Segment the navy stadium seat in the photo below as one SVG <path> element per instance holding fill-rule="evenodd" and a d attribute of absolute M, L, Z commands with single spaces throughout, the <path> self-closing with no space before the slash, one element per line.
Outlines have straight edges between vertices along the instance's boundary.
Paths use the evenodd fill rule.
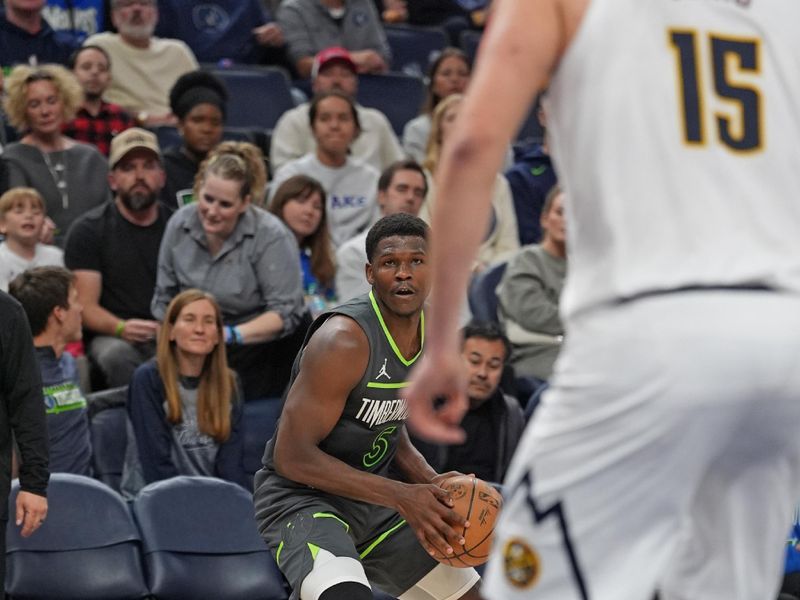
<path fill-rule="evenodd" d="M 389 120 L 396 134 L 401 136 L 404 127 L 407 122 L 417 116 L 425 95 L 425 87 L 421 77 L 395 73 L 379 75 L 359 75 L 358 102 L 364 106 L 375 108 L 384 113 Z"/>
<path fill-rule="evenodd" d="M 534 104 L 521 126 L 516 137 L 517 142 L 536 141 L 541 142 L 544 132 L 538 119 L 536 104 Z"/>
<path fill-rule="evenodd" d="M 19 534 L 20 529 L 12 524 L 7 529 L 7 567 L 6 590 L 12 599 L 61 600 L 130 600 L 148 597 L 139 547 L 140 537 L 125 503 L 119 495 L 105 485 L 91 478 L 67 473 L 53 473 L 48 488 L 48 517 L 36 534 L 24 539 Z M 12 516 L 19 485 L 15 480 L 9 501 Z"/>
<path fill-rule="evenodd" d="M 272 437 L 283 406 L 282 398 L 277 397 L 250 400 L 244 404 L 242 420 L 244 431 L 244 454 L 243 461 L 245 471 L 251 476 L 261 468 L 263 455 L 266 442 Z"/>
<path fill-rule="evenodd" d="M 93 393 L 87 395 L 88 411 L 90 422 L 90 432 L 92 444 L 92 466 L 95 477 L 115 490 L 119 491 L 125 456 L 127 440 L 127 432 L 126 428 L 127 414 L 125 407 L 127 399 L 127 386 L 120 387 Z"/>
<path fill-rule="evenodd" d="M 423 76 L 427 71 L 429 65 L 448 44 L 448 36 L 444 29 L 437 27 L 426 27 L 402 25 L 385 25 L 384 28 L 392 53 L 391 70 L 417 76 Z"/>
<path fill-rule="evenodd" d="M 265 130 L 272 130 L 280 117 L 287 110 L 294 107 L 289 80 L 284 71 L 275 67 L 262 67 L 258 68 L 213 70 L 212 72 L 225 82 L 229 95 L 227 110 L 226 126 L 233 128 L 255 128 Z"/>
<path fill-rule="evenodd" d="M 283 578 L 265 544 L 258 534 L 251 495 L 237 484 L 214 478 L 181 476 L 149 484 L 143 488 L 133 503 L 133 512 L 141 531 L 149 586 L 152 594 L 160 600 L 284 600 L 288 597 Z"/>
<path fill-rule="evenodd" d="M 476 320 L 498 323 L 498 302 L 496 289 L 507 267 L 506 261 L 491 265 L 471 279 L 468 290 L 468 303 L 473 316 Z"/>
<path fill-rule="evenodd" d="M 469 60 L 470 64 L 474 64 L 474 63 L 478 50 L 481 39 L 481 32 L 467 29 L 460 33 L 459 38 L 459 43 L 461 50 L 465 53 Z"/>

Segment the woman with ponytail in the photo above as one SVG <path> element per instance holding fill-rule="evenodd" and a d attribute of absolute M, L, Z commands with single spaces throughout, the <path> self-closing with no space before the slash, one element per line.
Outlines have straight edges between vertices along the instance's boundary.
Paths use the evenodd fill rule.
<path fill-rule="evenodd" d="M 240 394 L 234 373 L 228 368 L 222 337 L 223 325 L 219 306 L 211 295 L 196 289 L 189 289 L 177 295 L 169 305 L 159 333 L 156 358 L 138 367 L 130 383 L 128 408 L 144 479 L 148 483 L 178 475 L 196 475 L 220 477 L 247 486 L 247 479 L 242 462 L 242 439 L 239 427 L 242 412 Z"/>
<path fill-rule="evenodd" d="M 220 305 L 224 324 L 223 332 L 230 366 L 241 376 L 245 399 L 281 395 L 287 382 L 295 348 L 302 342 L 302 333 L 294 335 L 306 316 L 297 259 L 297 244 L 292 233 L 278 218 L 255 205 L 263 199 L 266 182 L 266 172 L 261 151 L 247 142 L 224 142 L 213 150 L 201 165 L 194 186 L 195 202 L 177 211 L 169 222 L 160 247 L 157 281 L 151 308 L 156 319 L 165 319 L 167 306 L 173 297 L 183 290 L 196 287 L 214 295 Z"/>

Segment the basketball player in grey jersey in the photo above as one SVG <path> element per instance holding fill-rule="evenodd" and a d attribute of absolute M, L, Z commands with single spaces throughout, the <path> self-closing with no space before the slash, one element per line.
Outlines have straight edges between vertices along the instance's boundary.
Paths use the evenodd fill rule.
<path fill-rule="evenodd" d="M 546 392 L 507 472 L 505 500 L 482 593 L 493 600 L 648 600 L 658 588 L 661 600 L 763 600 L 777 597 L 786 538 L 800 480 L 800 276 L 800 145 L 794 142 L 800 135 L 800 1 L 786 0 L 495 0 L 472 79 L 437 174 L 437 204 L 433 219 L 431 324 L 425 358 L 407 392 L 411 423 L 422 433 L 458 440 L 457 417 L 467 405 L 459 375 L 457 310 L 463 299 L 469 267 L 485 227 L 491 186 L 507 145 L 538 91 L 547 84 L 548 141 L 566 196 L 570 270 L 560 302 L 566 339 Z M 445 396 L 445 408 L 435 410 L 434 398 Z"/>
<path fill-rule="evenodd" d="M 292 600 L 372 600 L 371 583 L 402 600 L 477 599 L 479 577 L 473 569 L 458 569 L 437 563 L 429 554 L 435 549 L 450 554 L 464 542 L 455 531 L 465 521 L 451 510 L 451 500 L 439 484 L 456 473 L 437 474 L 411 444 L 404 425 L 407 412 L 404 391 L 409 370 L 422 354 L 425 322 L 422 307 L 427 295 L 427 226 L 417 217 L 398 213 L 379 220 L 368 233 L 366 275 L 372 290 L 322 315 L 312 324 L 295 366 L 277 432 L 265 449 L 264 467 L 256 476 L 255 506 L 259 529 L 293 589 Z M 400 471 L 408 484 L 388 478 L 390 464 Z"/>

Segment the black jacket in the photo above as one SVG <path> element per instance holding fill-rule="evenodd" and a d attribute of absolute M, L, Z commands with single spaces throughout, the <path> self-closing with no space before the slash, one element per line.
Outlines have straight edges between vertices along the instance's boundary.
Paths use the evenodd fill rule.
<path fill-rule="evenodd" d="M 46 421 L 41 379 L 27 318 L 20 304 L 6 294 L 0 291 L 0 501 L 3 506 L 0 519 L 8 519 L 7 499 L 10 489 L 12 445 L 12 431 L 19 449 L 21 460 L 19 477 L 21 490 L 45 496 L 49 477 L 48 466 L 49 459 Z"/>

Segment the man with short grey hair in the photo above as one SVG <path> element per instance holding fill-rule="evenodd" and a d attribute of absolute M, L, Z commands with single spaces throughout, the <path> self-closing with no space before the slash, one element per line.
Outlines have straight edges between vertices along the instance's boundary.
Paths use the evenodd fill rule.
<path fill-rule="evenodd" d="M 112 81 L 105 95 L 108 101 L 120 105 L 137 117 L 139 124 L 148 126 L 173 125 L 177 122 L 169 107 L 168 99 L 170 90 L 177 79 L 183 74 L 198 68 L 198 64 L 189 46 L 179 40 L 153 37 L 158 18 L 157 0 L 111 0 L 111 19 L 119 33 L 104 32 L 89 37 L 84 44 L 102 47 L 111 57 Z"/>

